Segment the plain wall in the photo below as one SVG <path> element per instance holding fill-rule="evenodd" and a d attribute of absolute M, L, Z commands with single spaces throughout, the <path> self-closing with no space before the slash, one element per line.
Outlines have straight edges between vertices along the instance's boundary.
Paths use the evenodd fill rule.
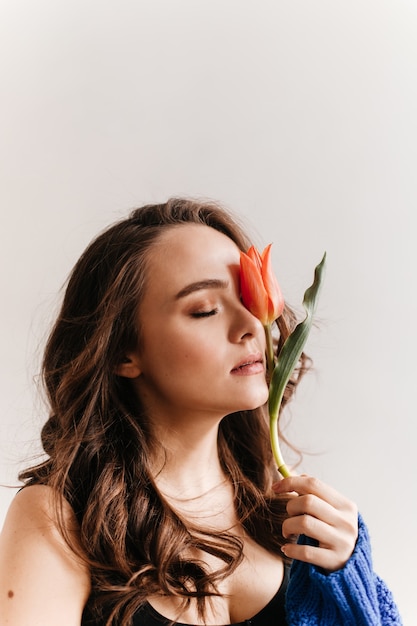
<path fill-rule="evenodd" d="M 39 429 L 47 414 L 37 395 L 36 379 L 43 342 L 58 307 L 60 286 L 85 246 L 97 232 L 138 205 L 181 195 L 218 199 L 250 223 L 260 246 L 273 241 L 274 265 L 286 298 L 300 311 L 303 294 L 325 249 L 328 256 L 328 271 L 308 351 L 316 363 L 289 412 L 287 434 L 295 444 L 307 450 L 301 470 L 317 475 L 357 501 L 371 531 L 375 568 L 393 590 L 407 626 L 415 624 L 414 570 L 416 557 L 415 526 L 416 514 L 414 409 L 417 347 L 415 321 L 417 316 L 415 219 L 417 194 L 417 2 L 394 0 L 256 0 L 125 0 L 113 1 L 1 0 L 0 5 L 0 133 L 1 263 L 0 482 L 10 484 L 38 450 Z M 0 525 L 14 491 L 2 487 L 0 491 Z"/>

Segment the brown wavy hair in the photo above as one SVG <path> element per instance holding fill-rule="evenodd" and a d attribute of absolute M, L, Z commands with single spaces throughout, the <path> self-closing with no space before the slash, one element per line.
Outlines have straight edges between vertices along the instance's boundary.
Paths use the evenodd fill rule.
<path fill-rule="evenodd" d="M 60 312 L 47 342 L 42 368 L 43 380 L 51 415 L 41 431 L 46 460 L 22 472 L 19 478 L 27 484 L 46 484 L 52 487 L 60 531 L 90 569 L 92 588 L 83 617 L 83 623 L 131 625 L 133 615 L 149 596 L 158 593 L 178 596 L 186 603 L 196 597 L 199 611 L 203 617 L 206 598 L 216 594 L 218 582 L 232 572 L 243 559 L 242 542 L 230 532 L 217 533 L 185 523 L 171 508 L 159 492 L 152 477 L 149 460 L 156 445 L 143 408 L 128 379 L 116 375 L 116 370 L 126 354 L 140 346 L 140 330 L 137 326 L 137 312 L 147 281 L 147 263 L 155 243 L 166 228 L 186 223 L 205 224 L 227 235 L 244 252 L 251 243 L 234 217 L 216 204 L 185 199 L 171 199 L 165 203 L 137 208 L 127 217 L 105 230 L 86 249 L 70 274 Z M 235 487 L 235 503 L 238 519 L 248 534 L 259 544 L 272 552 L 279 553 L 284 541 L 280 529 L 285 515 L 285 498 L 274 496 L 271 486 L 277 477 L 270 448 L 268 426 L 264 408 L 227 415 L 219 425 L 218 447 L 222 468 Z M 79 523 L 80 548 L 74 544 L 63 521 L 63 500 L 70 502 Z M 294 313 L 287 307 L 277 322 L 277 346 L 279 350 L 296 322 Z M 196 548 L 216 556 L 225 564 L 217 571 L 209 573 L 201 562 L 184 557 Z M 308 362 L 303 354 L 296 374 L 287 386 L 284 404 L 290 399 Z"/>

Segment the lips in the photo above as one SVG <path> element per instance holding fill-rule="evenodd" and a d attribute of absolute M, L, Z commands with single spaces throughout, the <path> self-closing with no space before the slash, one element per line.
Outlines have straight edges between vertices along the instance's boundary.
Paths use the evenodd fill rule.
<path fill-rule="evenodd" d="M 248 355 L 235 365 L 231 371 L 234 374 L 250 374 L 259 373 L 264 371 L 264 361 L 263 357 L 261 353 L 257 353 Z"/>

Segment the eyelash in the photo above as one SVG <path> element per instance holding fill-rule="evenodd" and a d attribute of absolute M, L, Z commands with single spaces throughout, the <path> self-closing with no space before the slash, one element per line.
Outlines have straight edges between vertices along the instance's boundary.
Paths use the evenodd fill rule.
<path fill-rule="evenodd" d="M 212 316 L 216 314 L 217 314 L 218 310 L 217 309 L 213 309 L 209 311 L 204 311 L 192 313 L 191 316 L 194 318 L 203 318 Z"/>

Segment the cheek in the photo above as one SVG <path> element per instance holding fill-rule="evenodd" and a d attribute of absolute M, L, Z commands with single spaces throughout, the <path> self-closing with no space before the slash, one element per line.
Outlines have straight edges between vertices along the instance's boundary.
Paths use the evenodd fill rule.
<path fill-rule="evenodd" d="M 202 339 L 172 332 L 166 332 L 162 337 L 160 333 L 155 337 L 150 337 L 143 350 L 143 373 L 151 372 L 164 378 L 173 378 L 177 373 L 189 370 L 197 371 L 203 366 L 209 364 L 214 356 L 214 349 L 200 340 Z"/>
<path fill-rule="evenodd" d="M 213 347 L 213 344 L 207 344 L 204 342 L 184 342 L 179 346 L 171 346 L 169 353 L 171 366 L 178 371 L 187 372 L 193 376 L 197 376 L 204 371 L 209 370 L 215 366 L 216 351 Z"/>
<path fill-rule="evenodd" d="M 179 384 L 186 384 L 187 378 L 196 380 L 205 376 L 212 376 L 225 370 L 227 360 L 224 351 L 224 343 L 219 340 L 220 333 L 218 328 L 213 329 L 214 324 L 209 328 L 196 324 L 166 323 L 166 319 L 162 320 L 154 319 L 154 324 L 147 324 L 142 335 L 143 339 L 142 348 L 142 373 L 156 381 L 172 384 L 173 380 L 177 379 Z"/>

